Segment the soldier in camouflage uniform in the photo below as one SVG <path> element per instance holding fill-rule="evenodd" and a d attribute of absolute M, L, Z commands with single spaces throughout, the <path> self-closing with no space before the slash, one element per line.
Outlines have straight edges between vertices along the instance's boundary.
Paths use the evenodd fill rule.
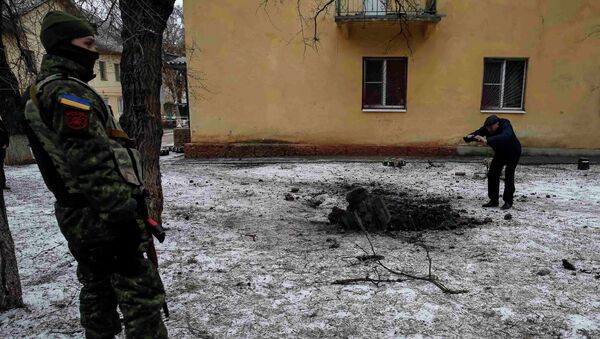
<path fill-rule="evenodd" d="M 121 323 L 117 310 L 117 305 L 122 313 L 127 338 L 167 338 L 167 332 L 162 320 L 160 310 L 165 301 L 164 289 L 156 268 L 143 255 L 150 239 L 145 227 L 142 170 L 138 151 L 130 147 L 130 140 L 99 95 L 86 84 L 94 77 L 93 68 L 98 56 L 94 39 L 95 29 L 86 21 L 63 12 L 51 12 L 45 16 L 42 25 L 41 40 L 47 53 L 44 57 L 38 82 L 29 89 L 30 96 L 23 113 L 30 142 L 44 180 L 57 199 L 55 207 L 57 221 L 78 264 L 77 275 L 83 286 L 80 295 L 80 309 L 81 321 L 87 338 L 111 338 L 121 332 Z"/>

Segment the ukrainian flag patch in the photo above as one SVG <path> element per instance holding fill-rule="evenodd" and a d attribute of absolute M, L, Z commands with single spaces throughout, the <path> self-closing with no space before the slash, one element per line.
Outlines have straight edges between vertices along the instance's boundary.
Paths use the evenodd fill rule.
<path fill-rule="evenodd" d="M 65 94 L 60 97 L 59 102 L 63 105 L 82 110 L 90 110 L 91 104 L 90 102 L 72 95 Z"/>

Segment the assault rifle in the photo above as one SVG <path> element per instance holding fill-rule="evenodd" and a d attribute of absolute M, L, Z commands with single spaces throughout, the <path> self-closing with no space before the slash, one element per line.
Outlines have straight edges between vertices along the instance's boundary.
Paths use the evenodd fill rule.
<path fill-rule="evenodd" d="M 154 236 L 161 244 L 165 239 L 166 233 L 161 224 L 154 220 L 149 216 L 148 209 L 146 202 L 145 197 L 139 197 L 137 200 L 139 205 L 139 209 L 145 221 L 146 228 L 151 235 L 148 243 L 149 243 L 147 254 L 148 258 L 153 264 L 158 271 L 158 260 L 156 251 L 154 243 Z M 165 317 L 169 318 L 170 314 L 166 300 L 162 307 Z"/>

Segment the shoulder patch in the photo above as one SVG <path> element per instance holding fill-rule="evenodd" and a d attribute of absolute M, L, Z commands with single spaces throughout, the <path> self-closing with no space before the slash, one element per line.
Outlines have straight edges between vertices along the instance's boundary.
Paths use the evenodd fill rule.
<path fill-rule="evenodd" d="M 76 111 L 65 111 L 65 124 L 67 128 L 74 132 L 77 131 L 84 131 L 88 129 L 89 123 L 89 118 L 87 113 L 80 111 L 74 110 Z"/>
<path fill-rule="evenodd" d="M 82 110 L 90 110 L 91 104 L 90 102 L 75 96 L 67 94 L 60 96 L 59 101 L 60 104 L 73 108 L 79 109 Z"/>

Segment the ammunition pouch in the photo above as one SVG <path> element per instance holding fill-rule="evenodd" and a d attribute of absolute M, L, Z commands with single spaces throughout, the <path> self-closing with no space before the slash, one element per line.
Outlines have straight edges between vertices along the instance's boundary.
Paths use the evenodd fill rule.
<path fill-rule="evenodd" d="M 134 149 L 124 148 L 114 148 L 113 152 L 115 164 L 119 173 L 124 180 L 128 183 L 137 187 L 141 187 L 143 185 L 143 181 L 141 161 L 141 157 L 140 152 Z"/>

